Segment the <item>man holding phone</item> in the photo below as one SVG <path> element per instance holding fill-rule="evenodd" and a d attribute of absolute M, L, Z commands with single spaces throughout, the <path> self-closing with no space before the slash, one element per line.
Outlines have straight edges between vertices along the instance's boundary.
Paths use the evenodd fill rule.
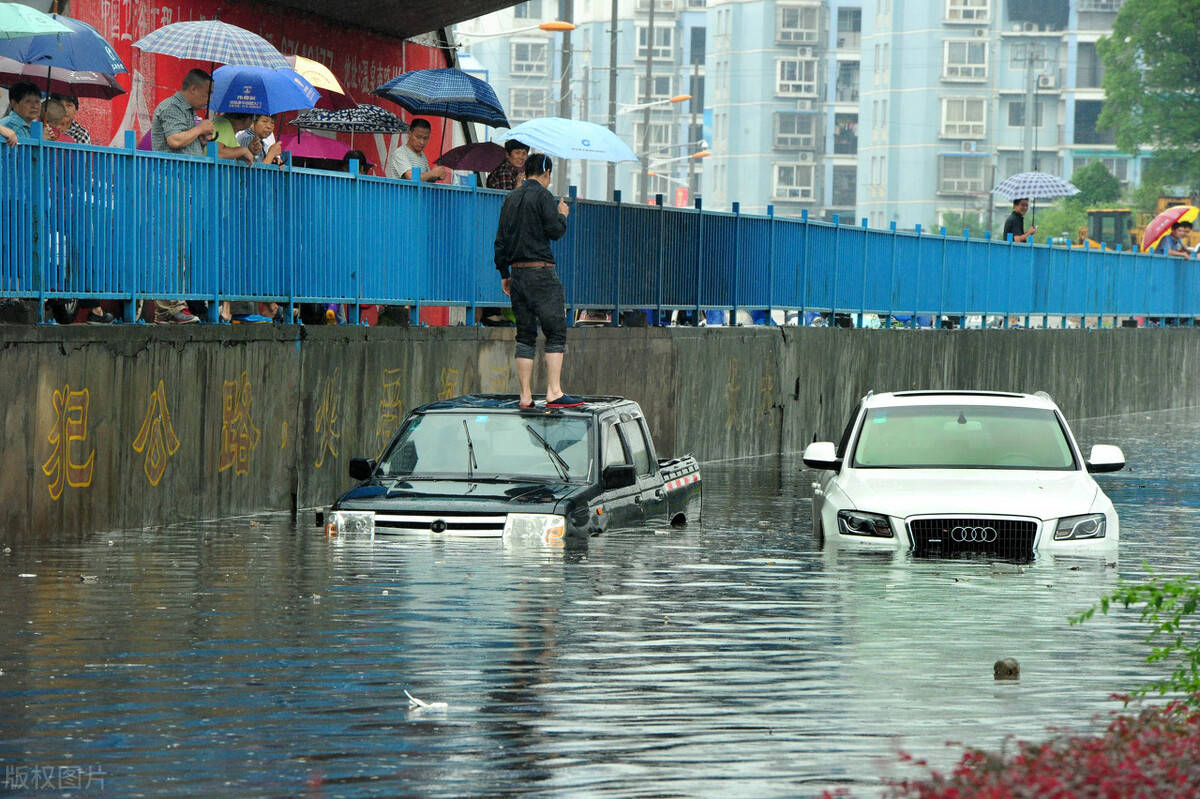
<path fill-rule="evenodd" d="M 544 353 L 547 373 L 546 408 L 567 408 L 582 405 L 584 401 L 563 393 L 560 382 L 566 339 L 565 299 L 563 287 L 557 276 L 550 242 L 565 235 L 569 209 L 563 197 L 556 200 L 548 189 L 551 179 L 552 160 L 542 153 L 529 156 L 524 165 L 525 181 L 506 197 L 501 209 L 494 247 L 496 268 L 500 273 L 503 291 L 511 297 L 517 327 L 515 355 L 520 391 L 519 408 L 532 410 L 535 406 L 531 391 L 531 384 L 539 324 L 546 339 Z"/>

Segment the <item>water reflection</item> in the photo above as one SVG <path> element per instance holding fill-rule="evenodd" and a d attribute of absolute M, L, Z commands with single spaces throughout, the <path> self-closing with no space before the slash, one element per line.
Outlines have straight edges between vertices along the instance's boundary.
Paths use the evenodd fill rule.
<path fill-rule="evenodd" d="M 1161 573 L 1198 570 L 1193 524 L 1200 501 L 1193 464 L 1200 415 L 1182 412 L 1084 421 L 1073 425 L 1082 443 L 1120 443 L 1132 464 L 1127 471 L 1098 477 L 1122 514 L 1122 552 L 1116 569 L 1099 560 L 1043 559 L 1020 568 L 975 561 L 915 560 L 904 554 L 825 553 L 811 537 L 808 500 L 810 479 L 793 456 L 705 465 L 705 519 L 701 529 L 628 531 L 593 540 L 587 550 L 561 551 L 519 542 L 392 540 L 327 542 L 317 530 L 281 516 L 103 536 L 84 546 L 23 548 L 0 559 L 0 766 L 100 765 L 109 795 L 537 795 L 805 796 L 846 784 L 870 796 L 882 777 L 902 775 L 893 756 L 898 747 L 943 766 L 958 758 L 948 739 L 996 747 L 1009 736 L 1038 737 L 1050 726 L 1093 730 L 1093 714 L 1117 708 L 1107 697 L 1151 677 L 1135 618 L 1124 614 L 1071 628 L 1065 619 L 1146 563 Z M 1019 682 L 993 682 L 991 663 L 1008 655 L 1022 662 Z M 405 689 L 423 700 L 448 702 L 445 711 L 411 711 Z"/>

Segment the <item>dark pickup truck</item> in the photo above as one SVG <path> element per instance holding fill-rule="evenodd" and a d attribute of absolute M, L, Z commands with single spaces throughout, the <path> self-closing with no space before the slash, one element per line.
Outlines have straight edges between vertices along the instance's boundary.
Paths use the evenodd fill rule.
<path fill-rule="evenodd" d="M 334 502 L 324 518 L 327 535 L 368 528 L 375 534 L 429 534 L 464 537 L 538 537 L 545 541 L 583 538 L 619 528 L 700 522 L 702 493 L 699 469 L 693 456 L 659 460 L 639 404 L 620 397 L 588 397 L 580 408 L 520 410 L 512 395 L 468 395 L 419 407 L 409 414 L 379 460 L 353 459 L 349 475 L 361 482 Z"/>

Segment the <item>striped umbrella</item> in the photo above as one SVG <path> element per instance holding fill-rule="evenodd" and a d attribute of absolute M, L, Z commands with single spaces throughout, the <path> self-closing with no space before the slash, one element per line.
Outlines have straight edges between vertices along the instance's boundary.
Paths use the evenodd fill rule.
<path fill-rule="evenodd" d="M 155 30 L 132 45 L 143 51 L 215 63 L 265 67 L 270 69 L 290 68 L 290 64 L 282 54 L 263 38 L 242 28 L 215 19 L 174 23 Z"/>
<path fill-rule="evenodd" d="M 472 121 L 495 127 L 508 127 L 508 122 L 500 102 L 493 89 L 485 82 L 461 70 L 452 68 L 408 71 L 377 88 L 373 93 L 393 101 L 414 115 L 438 116 L 461 121 Z"/>

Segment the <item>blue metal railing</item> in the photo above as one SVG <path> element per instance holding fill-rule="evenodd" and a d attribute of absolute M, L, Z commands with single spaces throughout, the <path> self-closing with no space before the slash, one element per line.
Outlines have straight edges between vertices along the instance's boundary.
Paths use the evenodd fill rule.
<path fill-rule="evenodd" d="M 361 304 L 506 305 L 491 256 L 502 193 L 470 186 L 444 186 L 309 169 L 247 166 L 219 159 L 182 157 L 135 150 L 131 135 L 123 149 L 23 140 L 19 147 L 0 147 L 0 297 L 120 299 L 132 304 L 139 299 L 216 299 Z M 688 310 L 780 310 L 851 314 L 1022 317 L 1048 315 L 1102 317 L 1148 316 L 1187 320 L 1200 316 L 1200 270 L 1188 260 L 1115 251 L 1011 243 L 911 231 L 883 230 L 775 216 L 724 212 L 624 204 L 573 202 L 567 235 L 553 246 L 569 305 L 574 308 Z"/>

